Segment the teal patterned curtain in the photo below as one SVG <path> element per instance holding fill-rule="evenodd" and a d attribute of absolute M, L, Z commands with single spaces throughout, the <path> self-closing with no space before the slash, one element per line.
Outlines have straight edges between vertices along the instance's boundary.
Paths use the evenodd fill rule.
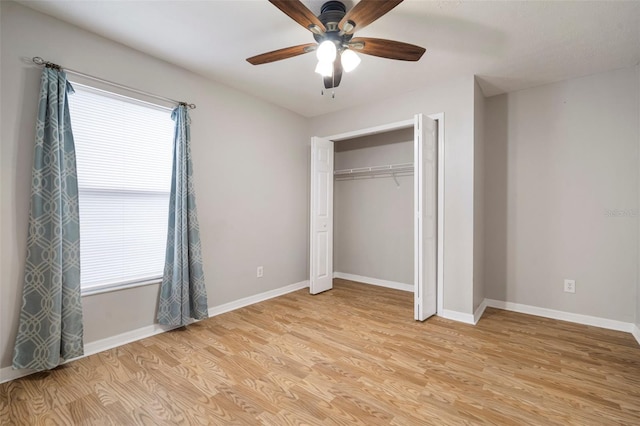
<path fill-rule="evenodd" d="M 187 325 L 192 319 L 203 319 L 208 317 L 208 308 L 202 261 L 201 247 L 192 172 L 192 163 L 190 145 L 190 120 L 186 105 L 181 105 L 172 111 L 172 118 L 175 122 L 172 180 L 170 199 L 167 244 L 164 273 L 161 285 L 157 319 L 160 324 L 175 326 Z"/>
<path fill-rule="evenodd" d="M 74 143 L 70 120 L 67 95 L 74 92 L 62 70 L 47 66 L 42 72 L 36 131 L 27 249 L 23 293 L 23 301 L 13 359 L 13 367 L 40 370 L 52 369 L 66 359 L 77 357 L 83 354 L 83 333 L 80 279 L 80 258 L 78 192 Z"/>

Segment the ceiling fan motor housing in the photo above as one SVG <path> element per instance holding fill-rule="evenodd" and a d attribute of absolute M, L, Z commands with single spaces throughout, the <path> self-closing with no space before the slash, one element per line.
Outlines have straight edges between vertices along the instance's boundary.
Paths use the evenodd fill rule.
<path fill-rule="evenodd" d="M 323 34 L 314 34 L 314 39 L 319 43 L 326 40 L 333 40 L 339 50 L 349 42 L 353 36 L 353 34 L 346 34 L 340 35 L 340 29 L 338 25 L 346 13 L 346 7 L 341 1 L 328 1 L 322 5 L 320 14 L 318 18 L 326 28 L 326 32 Z"/>

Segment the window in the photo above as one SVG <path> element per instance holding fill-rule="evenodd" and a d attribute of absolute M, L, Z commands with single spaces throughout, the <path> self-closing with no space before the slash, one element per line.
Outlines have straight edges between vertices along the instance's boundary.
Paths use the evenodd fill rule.
<path fill-rule="evenodd" d="M 164 266 L 172 161 L 173 127 L 169 109 L 126 97 L 76 84 L 75 93 L 69 96 L 70 113 L 75 143 L 79 191 L 81 283 L 83 294 L 117 286 L 133 285 L 161 278 Z"/>

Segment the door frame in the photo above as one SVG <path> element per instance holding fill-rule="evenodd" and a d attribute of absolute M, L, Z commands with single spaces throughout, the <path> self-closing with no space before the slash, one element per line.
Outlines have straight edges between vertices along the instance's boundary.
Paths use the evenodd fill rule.
<path fill-rule="evenodd" d="M 437 204 L 437 256 L 436 260 L 437 264 L 437 314 L 443 313 L 444 291 L 444 201 L 445 175 L 444 171 L 445 159 L 445 148 L 444 144 L 445 138 L 445 114 L 441 112 L 433 114 L 424 114 L 428 117 L 436 121 L 438 134 L 437 137 Z M 415 120 L 413 116 L 411 119 L 376 126 L 322 137 L 331 141 L 336 142 L 343 140 L 382 133 L 408 128 L 415 128 Z"/>

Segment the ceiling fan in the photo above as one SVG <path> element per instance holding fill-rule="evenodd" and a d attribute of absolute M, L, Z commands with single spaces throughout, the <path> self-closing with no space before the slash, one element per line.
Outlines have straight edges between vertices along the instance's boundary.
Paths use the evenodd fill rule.
<path fill-rule="evenodd" d="M 309 43 L 285 48 L 251 57 L 246 60 L 253 65 L 259 65 L 293 57 L 315 51 L 319 61 L 315 71 L 322 75 L 325 89 L 339 87 L 343 72 L 354 70 L 361 61 L 356 52 L 391 59 L 409 61 L 418 61 L 426 50 L 419 46 L 391 40 L 363 37 L 354 37 L 354 32 L 370 24 L 400 4 L 404 0 L 361 0 L 349 12 L 341 1 L 327 1 L 321 8 L 321 14 L 316 17 L 300 0 L 268 0 L 274 5 L 299 24 L 311 31 L 317 43 Z"/>

